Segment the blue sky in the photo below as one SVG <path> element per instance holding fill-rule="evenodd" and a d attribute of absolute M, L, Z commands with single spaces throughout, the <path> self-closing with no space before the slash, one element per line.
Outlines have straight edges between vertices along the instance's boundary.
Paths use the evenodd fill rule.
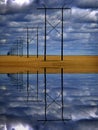
<path fill-rule="evenodd" d="M 36 8 L 40 7 L 44 7 L 43 6 L 44 3 L 46 7 L 62 7 L 62 6 L 71 8 L 71 10 L 65 10 L 64 13 L 64 55 L 98 55 L 98 42 L 97 44 L 98 38 L 97 34 L 98 32 L 98 0 L 51 0 L 53 1 L 47 0 L 25 0 L 21 1 L 17 0 L 6 0 L 0 2 L 0 54 L 6 54 L 13 49 L 13 53 L 14 55 L 17 51 L 17 40 L 19 41 L 19 45 L 21 48 L 21 38 L 23 41 L 23 53 L 26 54 L 26 29 L 27 25 L 29 27 L 30 53 L 30 54 L 35 55 L 36 55 L 36 47 L 37 43 L 36 32 L 36 27 L 39 27 L 39 54 L 44 54 L 44 11 L 39 10 Z M 47 11 L 47 54 L 51 54 L 60 55 L 61 41 L 61 11 L 59 10 L 52 11 L 54 10 L 50 11 Z M 56 29 L 53 30 L 52 26 L 56 26 Z"/>

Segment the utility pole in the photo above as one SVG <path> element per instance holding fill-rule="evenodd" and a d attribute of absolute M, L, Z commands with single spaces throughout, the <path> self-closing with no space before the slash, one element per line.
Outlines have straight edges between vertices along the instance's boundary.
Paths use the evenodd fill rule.
<path fill-rule="evenodd" d="M 23 57 L 23 41 L 22 37 L 19 37 L 19 42 L 18 49 L 21 57 L 22 55 Z"/>
<path fill-rule="evenodd" d="M 47 83 L 46 72 L 46 68 L 44 68 L 44 85 L 45 97 L 44 96 L 45 100 L 45 121 L 47 121 L 47 85 L 46 87 Z"/>
<path fill-rule="evenodd" d="M 63 122 L 64 119 L 64 90 L 63 77 L 63 68 L 61 68 L 61 95 L 62 107 L 62 111 L 61 114 L 62 112 L 61 116 Z"/>
<path fill-rule="evenodd" d="M 27 58 L 29 58 L 29 28 L 27 26 Z"/>
<path fill-rule="evenodd" d="M 18 48 L 19 50 L 18 43 L 19 45 L 19 40 L 17 40 L 17 56 L 19 56 L 19 51 Z"/>
<path fill-rule="evenodd" d="M 39 37 L 38 32 L 38 26 L 37 28 L 37 59 L 38 57 L 38 45 L 39 47 L 38 42 L 38 35 Z"/>
<path fill-rule="evenodd" d="M 64 17 L 63 19 L 64 14 L 63 16 L 64 10 L 62 7 L 61 11 L 62 9 L 62 21 L 61 34 L 61 61 L 63 61 L 63 52 L 64 40 L 64 33 L 63 35 L 64 31 L 64 29 L 63 31 L 64 27 L 64 22 L 63 24 L 64 20 Z"/>
<path fill-rule="evenodd" d="M 46 51 L 47 47 L 46 49 L 47 39 L 47 9 L 45 7 L 45 33 L 44 46 L 44 61 L 46 61 Z"/>

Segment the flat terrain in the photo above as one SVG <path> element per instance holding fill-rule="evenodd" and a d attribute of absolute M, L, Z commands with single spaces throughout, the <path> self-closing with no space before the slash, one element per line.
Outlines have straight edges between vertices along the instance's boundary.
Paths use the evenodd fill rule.
<path fill-rule="evenodd" d="M 33 73 L 38 73 L 36 72 L 42 73 L 44 72 L 44 68 L 46 68 L 46 73 L 59 73 L 61 72 L 61 68 L 63 68 L 64 73 L 98 73 L 98 56 L 64 56 L 64 60 L 62 62 L 60 58 L 60 56 L 47 56 L 46 61 L 44 61 L 44 57 L 43 56 L 39 56 L 38 58 L 35 56 L 31 56 L 28 58 L 25 56 L 19 57 L 21 56 L 0 56 L 0 73 L 28 73 L 26 72 Z"/>

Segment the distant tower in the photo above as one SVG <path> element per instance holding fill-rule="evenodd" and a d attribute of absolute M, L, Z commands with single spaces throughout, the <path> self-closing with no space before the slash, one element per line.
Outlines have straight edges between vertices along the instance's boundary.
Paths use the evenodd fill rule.
<path fill-rule="evenodd" d="M 8 52 L 7 55 L 10 55 L 10 52 Z"/>

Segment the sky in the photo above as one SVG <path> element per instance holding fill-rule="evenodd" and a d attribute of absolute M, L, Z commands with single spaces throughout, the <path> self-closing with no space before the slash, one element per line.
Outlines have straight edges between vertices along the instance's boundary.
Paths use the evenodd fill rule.
<path fill-rule="evenodd" d="M 29 53 L 33 55 L 36 55 L 37 51 L 37 26 L 38 28 L 38 40 L 39 54 L 42 55 L 44 54 L 44 40 L 45 36 L 44 29 L 45 31 L 44 13 L 45 15 L 44 10 L 39 10 L 38 8 L 50 7 L 54 8 L 55 7 L 62 7 L 66 8 L 67 7 L 71 9 L 65 9 L 64 12 L 64 34 L 63 32 L 64 40 L 64 55 L 98 55 L 98 42 L 97 44 L 98 39 L 97 35 L 98 31 L 98 0 L 51 0 L 53 1 L 47 0 L 1 0 L 0 3 L 0 55 L 7 55 L 8 53 L 13 54 L 22 53 L 22 49 L 21 49 L 23 46 L 23 54 L 25 55 L 27 52 L 26 47 L 27 49 L 27 27 L 29 28 L 28 31 L 29 49 Z M 47 10 L 47 55 L 60 55 L 61 51 L 61 34 L 62 36 L 61 29 L 61 10 Z M 18 51 L 17 53 L 17 49 L 18 47 Z"/>

